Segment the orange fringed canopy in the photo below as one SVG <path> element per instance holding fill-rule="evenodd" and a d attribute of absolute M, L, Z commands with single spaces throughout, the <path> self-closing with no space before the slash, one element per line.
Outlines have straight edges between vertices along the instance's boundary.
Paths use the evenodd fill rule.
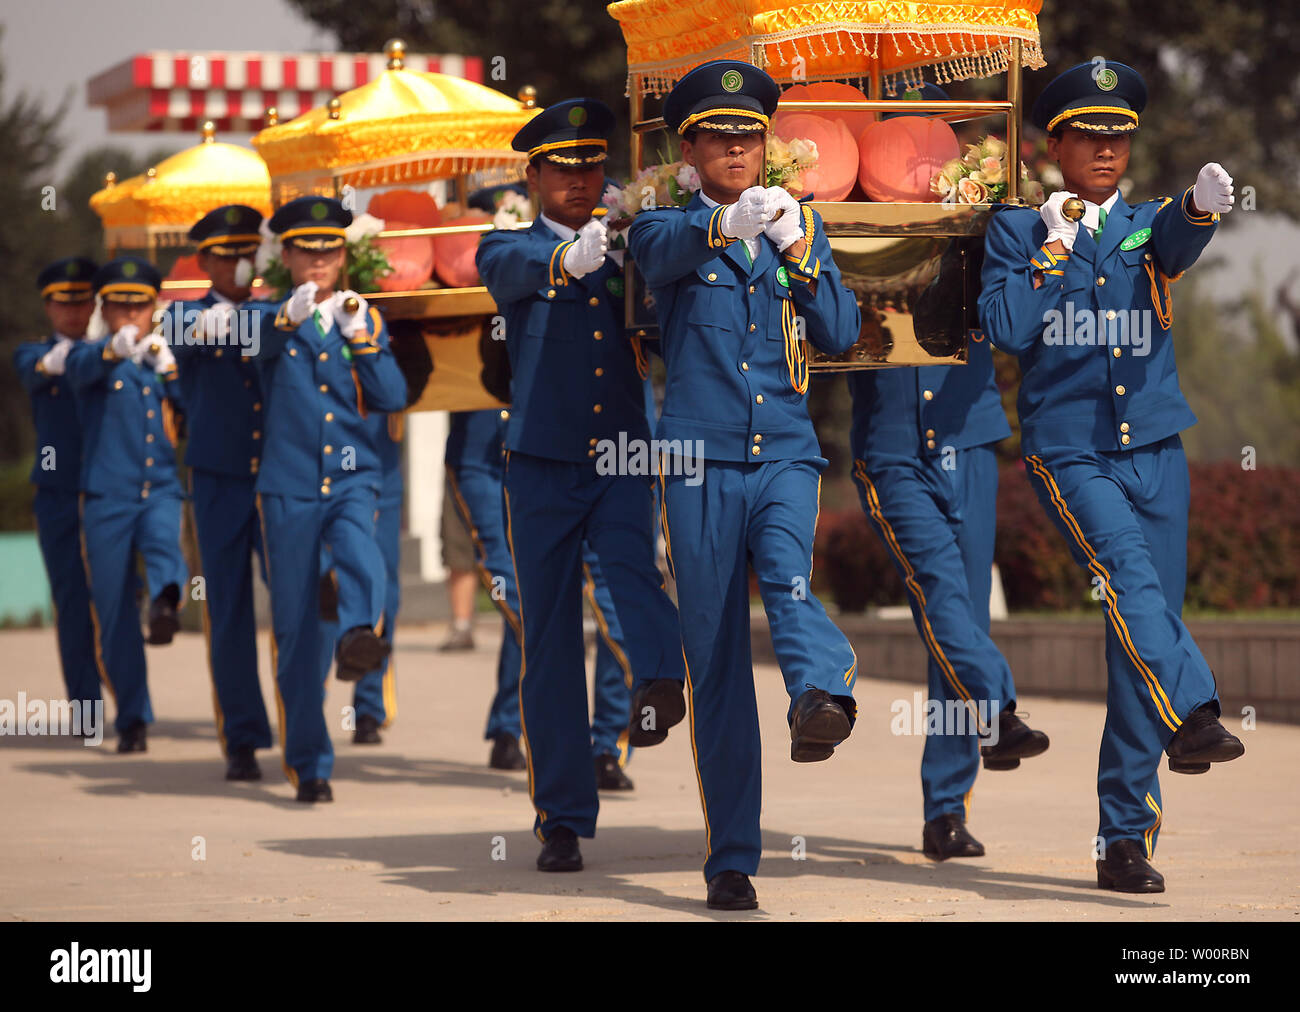
<path fill-rule="evenodd" d="M 887 93 L 922 82 L 925 67 L 940 83 L 998 74 L 1007 70 L 1011 39 L 1022 41 L 1022 66 L 1036 70 L 1044 65 L 1036 19 L 1043 0 L 954 0 L 948 3 L 900 2 L 893 0 L 793 3 L 770 0 L 713 0 L 706 4 L 689 4 L 680 0 L 623 0 L 608 5 L 608 11 L 620 24 L 628 50 L 629 92 L 663 94 L 690 69 L 712 59 L 741 59 L 759 65 L 780 82 L 867 78 L 879 73 Z"/>
<path fill-rule="evenodd" d="M 514 134 L 539 111 L 490 88 L 450 75 L 409 70 L 402 66 L 400 44 L 389 43 L 389 68 L 371 81 L 287 123 L 267 127 L 251 139 L 278 184 L 283 177 L 313 175 L 363 188 L 430 180 L 485 168 L 522 165 L 524 155 L 510 149 Z M 325 184 L 308 181 L 302 189 L 308 190 Z"/>

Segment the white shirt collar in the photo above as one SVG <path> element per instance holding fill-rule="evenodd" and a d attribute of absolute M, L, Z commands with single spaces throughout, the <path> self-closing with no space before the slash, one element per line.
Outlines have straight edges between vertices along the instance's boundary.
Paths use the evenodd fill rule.
<path fill-rule="evenodd" d="M 1085 212 L 1082 223 L 1094 234 L 1100 224 L 1099 207 L 1105 210 L 1109 216 L 1120 195 L 1118 188 L 1107 200 L 1100 205 L 1095 204 L 1089 201 L 1085 201 Z"/>
<path fill-rule="evenodd" d="M 539 213 L 539 217 L 544 224 L 559 236 L 563 240 L 568 241 L 574 239 L 577 233 L 576 230 L 553 220 L 543 213 Z"/>

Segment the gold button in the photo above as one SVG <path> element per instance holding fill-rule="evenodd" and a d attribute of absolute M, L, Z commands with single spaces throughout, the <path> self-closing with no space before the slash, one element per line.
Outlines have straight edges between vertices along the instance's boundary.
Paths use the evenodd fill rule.
<path fill-rule="evenodd" d="M 260 412 L 262 406 L 260 402 L 255 402 L 253 405 L 253 410 L 256 412 Z"/>
<path fill-rule="evenodd" d="M 599 330 L 593 331 L 593 338 L 598 341 L 603 339 L 603 332 Z"/>
<path fill-rule="evenodd" d="M 329 476 L 323 477 L 323 484 L 330 485 L 332 480 Z"/>
<path fill-rule="evenodd" d="M 328 353 L 323 351 L 319 353 L 318 358 L 320 361 L 324 361 L 328 360 Z"/>
<path fill-rule="evenodd" d="M 1150 261 L 1152 260 L 1152 256 L 1150 253 L 1146 253 L 1148 254 L 1145 254 L 1145 259 L 1146 261 Z"/>
<path fill-rule="evenodd" d="M 1112 352 L 1113 358 L 1119 358 L 1122 356 L 1122 352 L 1119 347 L 1115 347 Z"/>
<path fill-rule="evenodd" d="M 593 411 L 600 414 L 603 409 L 601 404 L 598 403 L 593 406 Z"/>
<path fill-rule="evenodd" d="M 318 389 L 323 393 L 328 392 L 329 387 L 325 384 L 321 384 Z"/>
<path fill-rule="evenodd" d="M 597 367 L 594 372 L 595 372 L 595 376 L 599 377 L 603 376 L 603 368 Z"/>
<path fill-rule="evenodd" d="M 742 361 L 741 365 L 742 371 L 748 371 L 749 367 L 747 362 Z"/>
<path fill-rule="evenodd" d="M 292 358 L 297 356 L 297 348 L 289 348 L 289 354 Z"/>
<path fill-rule="evenodd" d="M 123 386 L 123 380 L 117 380 L 114 385 L 114 389 L 121 389 Z"/>
<path fill-rule="evenodd" d="M 333 448 L 331 444 L 326 444 L 323 448 L 323 452 L 327 455 L 332 454 Z"/>
<path fill-rule="evenodd" d="M 148 467 L 152 467 L 154 462 L 152 457 L 147 457 L 144 464 Z"/>
<path fill-rule="evenodd" d="M 753 438 L 754 443 L 760 443 L 762 440 L 762 434 L 755 434 Z"/>
<path fill-rule="evenodd" d="M 1130 430 L 1130 426 L 1128 422 L 1123 422 L 1120 426 L 1120 431 L 1123 433 L 1128 433 Z"/>
<path fill-rule="evenodd" d="M 1124 385 L 1120 384 L 1115 387 L 1115 394 L 1122 396 L 1126 393 L 1126 389 Z"/>
<path fill-rule="evenodd" d="M 214 355 L 215 358 L 220 358 L 223 354 L 223 349 L 219 348 L 215 350 Z"/>
<path fill-rule="evenodd" d="M 1106 315 L 1107 320 L 1114 320 L 1118 314 L 1113 310 L 1109 310 Z"/>
<path fill-rule="evenodd" d="M 148 418 L 152 419 L 155 415 L 154 409 L 149 409 L 146 414 Z"/>
<path fill-rule="evenodd" d="M 758 394 L 755 399 L 757 404 L 761 404 L 765 401 L 762 394 Z"/>
<path fill-rule="evenodd" d="M 150 443 L 154 442 L 155 437 L 152 433 L 146 434 L 146 443 Z"/>
<path fill-rule="evenodd" d="M 147 499 L 149 496 L 149 492 L 147 488 L 144 488 L 141 493 L 141 498 Z"/>
<path fill-rule="evenodd" d="M 753 455 L 758 455 L 762 452 L 758 445 L 753 446 L 751 451 Z"/>
<path fill-rule="evenodd" d="M 256 439 L 260 439 L 261 435 L 260 430 L 254 430 L 252 434 L 252 438 Z"/>
<path fill-rule="evenodd" d="M 599 297 L 592 296 L 589 300 L 589 305 L 594 307 L 599 305 Z"/>
<path fill-rule="evenodd" d="M 327 485 L 322 485 L 320 489 L 321 493 L 325 495 L 329 495 L 331 491 L 330 487 Z"/>
<path fill-rule="evenodd" d="M 749 287 L 749 293 L 754 294 L 756 291 L 756 287 L 752 285 L 750 286 Z"/>
<path fill-rule="evenodd" d="M 589 439 L 589 446 L 593 447 L 597 445 L 597 438 L 593 437 Z"/>
<path fill-rule="evenodd" d="M 509 419 L 509 411 L 504 409 L 500 411 L 500 419 L 504 421 Z"/>
<path fill-rule="evenodd" d="M 923 396 L 926 401 L 931 401 L 933 398 L 933 392 L 930 390 L 923 391 Z"/>
<path fill-rule="evenodd" d="M 1131 437 L 1128 434 L 1121 436 L 1121 443 L 1124 445 L 1128 445 L 1131 441 Z"/>
<path fill-rule="evenodd" d="M 749 327 L 750 332 L 752 332 L 756 330 L 756 324 L 751 323 Z"/>
<path fill-rule="evenodd" d="M 325 421 L 330 422 L 334 420 L 334 416 L 333 412 L 326 412 L 324 417 Z"/>
<path fill-rule="evenodd" d="M 258 466 L 259 462 L 258 458 L 255 457 L 250 459 L 250 473 L 256 474 L 258 470 Z"/>
<path fill-rule="evenodd" d="M 927 429 L 925 434 L 927 438 L 933 438 L 935 435 L 935 430 L 931 429 Z"/>
<path fill-rule="evenodd" d="M 711 273 L 707 276 L 709 281 L 717 281 L 717 273 Z"/>
<path fill-rule="evenodd" d="M 936 444 L 934 439 L 927 439 L 927 448 L 931 449 L 935 448 Z"/>
<path fill-rule="evenodd" d="M 142 389 L 142 394 L 148 396 L 151 391 L 150 387 L 146 385 Z"/>
<path fill-rule="evenodd" d="M 1106 278 L 1103 276 L 1099 276 L 1096 282 L 1098 286 L 1103 286 L 1106 282 Z"/>
<path fill-rule="evenodd" d="M 556 294 L 556 290 L 552 288 L 552 289 L 548 290 L 547 295 L 548 298 L 554 298 Z"/>
<path fill-rule="evenodd" d="M 597 452 L 593 449 L 589 449 L 588 454 L 589 458 L 595 457 Z"/>
<path fill-rule="evenodd" d="M 58 392 L 58 388 L 57 385 L 52 385 L 50 388 L 50 396 L 57 396 Z"/>

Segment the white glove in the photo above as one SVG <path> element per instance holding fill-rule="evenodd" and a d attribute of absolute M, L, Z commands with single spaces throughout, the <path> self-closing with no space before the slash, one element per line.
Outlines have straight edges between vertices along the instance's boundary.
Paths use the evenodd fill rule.
<path fill-rule="evenodd" d="M 311 317 L 316 307 L 317 284 L 312 281 L 308 281 L 296 287 L 286 305 L 286 313 L 290 322 L 296 325 L 301 323 Z"/>
<path fill-rule="evenodd" d="M 160 337 L 150 338 L 141 343 L 148 349 L 145 359 L 146 364 L 155 372 L 161 374 L 168 372 L 176 364 L 174 356 L 168 343 Z"/>
<path fill-rule="evenodd" d="M 802 211 L 797 201 L 784 187 L 774 186 L 766 189 L 765 212 L 767 219 L 764 230 L 770 240 L 782 251 L 786 249 L 804 236 L 804 229 Z"/>
<path fill-rule="evenodd" d="M 767 211 L 767 192 L 763 187 L 755 186 L 744 190 L 738 200 L 726 208 L 719 223 L 725 236 L 744 240 L 755 237 L 764 230 Z"/>
<path fill-rule="evenodd" d="M 1062 206 L 1066 200 L 1077 196 L 1069 191 L 1061 190 L 1052 194 L 1040 208 L 1040 214 L 1048 229 L 1045 244 L 1059 239 L 1067 250 L 1071 250 L 1078 233 L 1079 222 L 1071 221 L 1064 216 Z"/>
<path fill-rule="evenodd" d="M 201 315 L 200 333 L 207 339 L 218 339 L 227 337 L 230 333 L 232 316 L 235 310 L 234 303 L 221 301 L 204 310 Z"/>
<path fill-rule="evenodd" d="M 350 340 L 360 331 L 364 337 L 368 306 L 367 301 L 356 293 L 349 290 L 336 293 L 330 301 L 333 318 L 337 323 L 344 338 Z M 357 298 L 358 308 L 354 313 L 349 314 L 343 305 L 347 298 Z"/>
<path fill-rule="evenodd" d="M 603 264 L 608 248 L 608 228 L 603 219 L 593 219 L 578 230 L 573 243 L 566 251 L 563 260 L 564 269 L 570 275 L 576 278 L 580 278 L 597 269 Z"/>
<path fill-rule="evenodd" d="M 1201 212 L 1222 214 L 1230 212 L 1235 201 L 1232 177 L 1217 163 L 1209 163 L 1201 168 L 1194 186 L 1192 197 L 1195 205 Z"/>
<path fill-rule="evenodd" d="M 42 371 L 48 375 L 64 375 L 67 357 L 74 344 L 73 340 L 65 337 L 58 340 L 50 350 L 40 360 Z"/>
<path fill-rule="evenodd" d="M 136 339 L 140 329 L 136 326 L 128 324 L 119 329 L 113 336 L 110 343 L 110 350 L 113 356 L 119 359 L 132 358 L 136 347 Z"/>

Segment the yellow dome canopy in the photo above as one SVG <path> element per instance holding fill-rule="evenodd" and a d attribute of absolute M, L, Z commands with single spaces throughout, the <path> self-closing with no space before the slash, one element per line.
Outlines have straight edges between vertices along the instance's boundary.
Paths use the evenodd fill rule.
<path fill-rule="evenodd" d="M 134 199 L 139 189 L 147 180 L 146 174 L 139 174 L 120 182 L 116 181 L 115 174 L 110 172 L 105 181 L 105 187 L 92 195 L 89 201 L 90 206 L 100 218 L 105 229 L 143 225 L 144 212 Z"/>
<path fill-rule="evenodd" d="M 390 58 L 387 70 L 369 82 L 289 122 L 267 127 L 251 139 L 277 184 L 286 176 L 304 175 L 322 177 L 359 188 L 436 179 L 485 168 L 521 165 L 524 155 L 511 149 L 511 141 L 519 129 L 539 111 L 483 85 L 448 75 L 408 70 L 402 66 L 403 44 L 394 40 L 385 47 Z M 294 188 L 307 192 L 321 184 L 311 183 Z"/>
<path fill-rule="evenodd" d="M 795 3 L 776 0 L 717 0 L 699 5 L 673 0 L 624 0 L 607 5 L 609 14 L 620 23 L 628 51 L 629 87 L 644 93 L 664 94 L 689 70 L 712 59 L 740 59 L 760 66 L 779 82 L 866 78 L 878 73 L 889 88 L 920 83 L 922 69 L 929 67 L 940 83 L 1002 73 L 1007 68 L 1011 39 L 1022 41 L 1022 65 L 1032 68 L 1044 67 L 1036 18 L 1043 0 L 950 0 L 940 3 L 869 0 Z"/>

